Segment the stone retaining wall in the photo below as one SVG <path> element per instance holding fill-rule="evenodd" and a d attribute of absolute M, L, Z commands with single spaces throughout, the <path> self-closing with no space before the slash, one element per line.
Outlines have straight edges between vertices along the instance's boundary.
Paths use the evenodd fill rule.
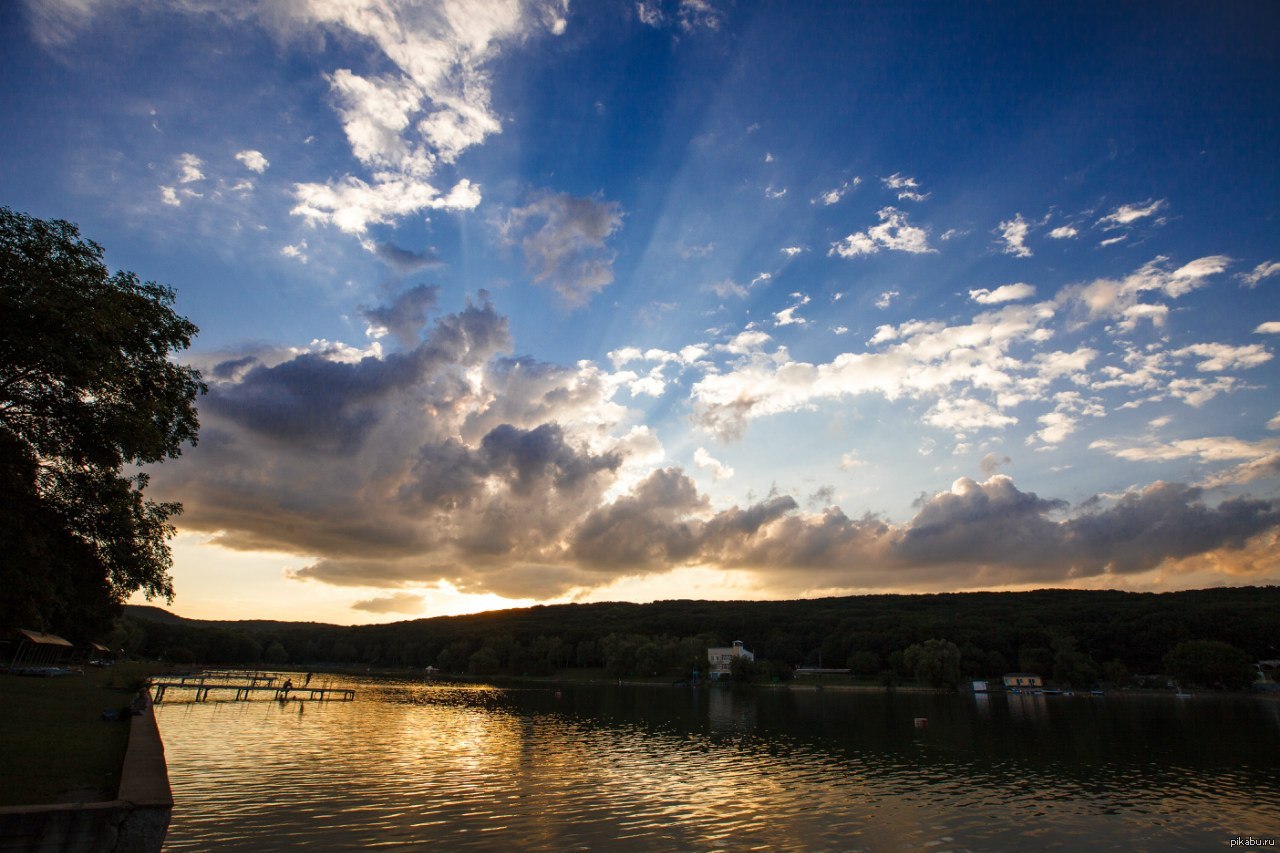
<path fill-rule="evenodd" d="M 0 808 L 0 853 L 159 853 L 168 827 L 173 804 L 162 742 L 152 709 L 148 707 L 144 712 L 133 717 L 130 723 L 130 735 L 117 796 L 114 801 Z"/>

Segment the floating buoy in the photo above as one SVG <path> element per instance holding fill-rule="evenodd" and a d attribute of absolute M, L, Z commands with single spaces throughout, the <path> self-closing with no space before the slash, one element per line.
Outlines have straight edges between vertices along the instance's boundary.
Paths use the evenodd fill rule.
<path fill-rule="evenodd" d="M 919 717 L 914 719 L 915 728 L 926 728 L 928 724 L 928 719 L 925 717 Z"/>

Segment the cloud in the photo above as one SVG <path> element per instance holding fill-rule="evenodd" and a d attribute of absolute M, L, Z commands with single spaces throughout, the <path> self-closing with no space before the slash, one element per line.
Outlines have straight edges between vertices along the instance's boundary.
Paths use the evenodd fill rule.
<path fill-rule="evenodd" d="M 694 32 L 700 29 L 717 30 L 723 22 L 723 12 L 715 7 L 709 0 L 680 0 L 677 15 L 681 28 L 687 32 Z"/>
<path fill-rule="evenodd" d="M 1280 334 L 1280 321 L 1268 321 L 1258 325 L 1254 330 L 1254 334 Z"/>
<path fill-rule="evenodd" d="M 774 324 L 779 327 L 790 325 L 807 325 L 808 321 L 803 318 L 795 316 L 795 312 L 811 301 L 807 295 L 793 294 L 793 297 L 799 296 L 799 302 L 795 305 L 774 313 Z"/>
<path fill-rule="evenodd" d="M 882 310 L 889 308 L 893 301 L 902 294 L 896 290 L 883 291 L 877 298 L 874 304 L 878 308 Z"/>
<path fill-rule="evenodd" d="M 1072 239 L 1078 237 L 1079 233 L 1077 228 L 1070 225 L 1064 225 L 1052 229 L 1047 235 L 1052 239 Z"/>
<path fill-rule="evenodd" d="M 1221 343 L 1200 343 L 1174 350 L 1169 354 L 1175 357 L 1197 356 L 1203 359 L 1197 365 L 1197 370 L 1203 372 L 1221 372 L 1235 368 L 1247 369 L 1261 365 L 1272 359 L 1272 354 L 1259 344 L 1237 346 Z"/>
<path fill-rule="evenodd" d="M 989 477 L 995 474 L 999 467 L 1010 464 L 1011 460 L 1009 456 L 1000 457 L 993 453 L 988 453 L 980 461 L 979 466 L 983 473 Z"/>
<path fill-rule="evenodd" d="M 928 253 L 937 252 L 927 243 L 928 231 L 909 224 L 906 214 L 892 207 L 885 207 L 877 213 L 882 222 L 863 231 L 854 233 L 832 244 L 828 254 L 848 258 L 880 252 L 881 248 L 912 253 Z"/>
<path fill-rule="evenodd" d="M 901 397 L 926 398 L 968 389 L 994 393 L 1015 390 L 1022 380 L 1021 371 L 1039 369 L 1008 358 L 1007 351 L 1015 344 L 1042 337 L 1044 326 L 1054 315 L 1052 302 L 1033 305 L 1011 305 L 976 316 L 971 323 L 954 326 L 914 321 L 897 326 L 881 326 L 869 345 L 888 345 L 881 351 L 841 353 L 829 362 L 818 364 L 794 361 L 783 348 L 770 355 L 762 351 L 768 336 L 754 342 L 754 348 L 737 347 L 738 362 L 728 369 L 702 377 L 691 389 L 695 421 L 704 429 L 726 440 L 741 436 L 751 419 L 809 407 L 820 401 L 874 393 L 892 401 Z M 964 414 L 942 406 L 936 416 L 941 421 Z M 981 422 L 994 424 L 1004 415 L 983 414 Z"/>
<path fill-rule="evenodd" d="M 420 594 L 401 592 L 357 601 L 350 605 L 352 609 L 378 614 L 394 613 L 401 614 L 419 614 L 424 610 L 425 598 Z"/>
<path fill-rule="evenodd" d="M 708 289 L 721 299 L 732 297 L 741 298 L 746 298 L 749 294 L 748 288 L 741 285 L 728 278 L 722 280 L 706 286 L 706 289 Z"/>
<path fill-rule="evenodd" d="M 391 242 L 383 242 L 375 244 L 369 243 L 374 254 L 397 273 L 402 275 L 412 273 L 423 269 L 442 265 L 442 261 L 438 253 L 433 249 L 425 249 L 417 252 L 398 246 Z"/>
<path fill-rule="evenodd" d="M 1225 436 L 1206 437 L 1163 442 L 1131 443 L 1127 445 L 1110 440 L 1099 440 L 1092 443 L 1089 448 L 1100 450 L 1121 459 L 1138 462 L 1166 462 L 1187 459 L 1192 459 L 1207 465 L 1226 462 L 1238 462 L 1232 467 L 1207 475 L 1200 485 L 1209 488 L 1242 484 L 1266 477 L 1270 478 L 1280 474 L 1280 441 L 1272 440 L 1251 441 Z"/>
<path fill-rule="evenodd" d="M 1253 270 L 1247 273 L 1241 273 L 1239 277 L 1247 287 L 1254 288 L 1263 280 L 1280 274 L 1280 261 L 1271 261 L 1258 264 Z"/>
<path fill-rule="evenodd" d="M 259 151 L 250 149 L 241 151 L 235 154 L 235 159 L 239 161 L 244 167 L 259 174 L 263 174 L 269 166 L 269 162 L 265 156 Z"/>
<path fill-rule="evenodd" d="M 563 194 L 545 193 L 525 206 L 510 211 L 502 227 L 503 239 L 519 243 L 524 253 L 526 264 L 535 281 L 551 286 L 567 305 L 575 307 L 585 304 L 591 296 L 613 281 L 613 253 L 606 248 L 606 240 L 622 227 L 622 213 L 618 203 Z"/>
<path fill-rule="evenodd" d="M 936 402 L 923 418 L 923 422 L 931 426 L 955 432 L 966 432 L 977 429 L 992 428 L 997 429 L 1017 423 L 1017 418 L 1002 414 L 990 405 L 980 401 L 966 398 L 958 399 L 945 398 Z"/>
<path fill-rule="evenodd" d="M 201 170 L 203 163 L 199 157 L 191 153 L 184 153 L 178 159 L 179 175 L 177 180 L 181 183 L 190 183 L 202 181 L 205 177 Z"/>
<path fill-rule="evenodd" d="M 816 198 L 812 200 L 812 203 L 820 203 L 827 206 L 833 205 L 839 202 L 851 191 L 859 186 L 863 180 L 859 177 L 855 177 L 850 180 L 843 182 L 835 187 L 822 193 Z"/>
<path fill-rule="evenodd" d="M 898 200 L 921 202 L 926 200 L 930 197 L 931 193 L 922 193 L 918 191 L 920 185 L 914 178 L 905 176 L 895 173 L 887 178 L 881 178 L 884 187 L 897 191 Z"/>
<path fill-rule="evenodd" d="M 312 223 L 332 224 L 348 234 L 363 235 L 371 224 L 388 224 L 401 217 L 428 209 L 469 210 L 478 206 L 481 200 L 479 189 L 467 179 L 462 179 L 444 196 L 435 187 L 422 180 L 406 178 L 387 178 L 371 184 L 350 175 L 338 181 L 325 184 L 303 183 L 295 185 L 295 205 L 290 213 L 304 217 Z"/>
<path fill-rule="evenodd" d="M 181 205 L 181 202 L 174 187 L 168 186 L 161 186 L 161 199 L 164 204 L 176 207 Z"/>
<path fill-rule="evenodd" d="M 1024 244 L 1030 229 L 1030 224 L 1018 213 L 1012 220 L 1002 221 L 999 225 L 1001 238 L 1005 244 L 1002 252 L 1019 257 L 1031 257 L 1033 252 Z"/>
<path fill-rule="evenodd" d="M 969 290 L 969 298 L 980 304 L 997 304 L 1005 302 L 1023 300 L 1035 295 L 1035 287 L 1024 282 L 999 286 L 993 290 L 983 289 Z"/>
<path fill-rule="evenodd" d="M 1123 279 L 1098 279 L 1087 284 L 1069 286 L 1058 293 L 1058 302 L 1073 307 L 1083 323 L 1101 319 L 1116 321 L 1116 327 L 1122 331 L 1131 331 L 1144 319 L 1156 326 L 1162 326 L 1168 311 L 1167 304 L 1140 301 L 1147 297 L 1178 298 L 1206 285 L 1207 279 L 1225 270 L 1231 259 L 1224 256 L 1205 256 L 1171 270 L 1166 256 L 1158 256 Z"/>
<path fill-rule="evenodd" d="M 1154 217 L 1169 206 L 1166 199 L 1154 200 L 1149 199 L 1145 202 L 1123 205 L 1118 207 L 1110 213 L 1100 218 L 1096 224 L 1106 230 L 1110 230 L 1130 225 L 1144 218 Z M 1161 217 L 1157 217 L 1154 221 L 1158 224 L 1163 224 L 1165 220 Z"/>
<path fill-rule="evenodd" d="M 391 333 L 403 346 L 412 346 L 419 342 L 421 332 L 431 311 L 437 304 L 440 289 L 434 286 L 418 285 L 401 293 L 388 305 L 364 309 L 360 312 L 370 323 L 367 334 L 375 340 Z"/>
<path fill-rule="evenodd" d="M 806 251 L 806 248 L 799 246 L 787 246 L 780 249 L 780 252 L 789 257 L 793 257 Z"/>
<path fill-rule="evenodd" d="M 290 257 L 303 263 L 307 263 L 309 259 L 307 253 L 308 246 L 307 241 L 304 237 L 299 243 L 285 246 L 281 248 L 280 254 L 286 257 Z"/>
<path fill-rule="evenodd" d="M 719 481 L 733 477 L 735 472 L 733 468 L 726 465 L 716 459 L 703 447 L 698 447 L 695 451 L 693 457 L 694 465 L 699 468 L 710 472 L 714 480 Z"/>
<path fill-rule="evenodd" d="M 849 451 L 841 456 L 838 468 L 842 470 L 852 470 L 852 469 L 865 466 L 867 463 L 859 457 L 856 451 Z"/>

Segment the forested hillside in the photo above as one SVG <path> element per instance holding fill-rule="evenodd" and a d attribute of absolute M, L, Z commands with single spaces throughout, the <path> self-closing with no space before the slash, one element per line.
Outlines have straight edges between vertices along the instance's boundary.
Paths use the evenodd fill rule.
<path fill-rule="evenodd" d="M 185 662 L 310 666 L 328 663 L 423 667 L 433 665 L 447 672 L 543 674 L 579 667 L 603 667 L 612 675 L 684 674 L 705 662 L 705 647 L 741 639 L 755 653 L 765 674 L 779 674 L 801 664 L 852 668 L 856 674 L 891 680 L 913 676 L 907 649 L 934 639 L 955 644 L 961 677 L 995 676 L 1014 669 L 1029 670 L 1072 683 L 1126 679 L 1132 674 L 1163 673 L 1167 655 L 1185 641 L 1208 640 L 1234 645 L 1252 659 L 1280 657 L 1280 587 L 1250 587 L 1157 594 L 1104 591 L 1041 590 L 1032 592 L 862 596 L 794 601 L 679 601 L 556 605 L 366 626 L 271 622 L 205 622 L 177 619 L 154 608 L 128 608 L 114 639 L 133 653 Z"/>

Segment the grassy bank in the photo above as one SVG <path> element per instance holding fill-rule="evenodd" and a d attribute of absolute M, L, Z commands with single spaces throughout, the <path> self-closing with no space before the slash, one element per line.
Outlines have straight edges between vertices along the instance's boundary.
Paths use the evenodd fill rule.
<path fill-rule="evenodd" d="M 127 722 L 101 720 L 102 711 L 128 705 L 143 678 L 162 669 L 160 664 L 124 663 L 108 668 L 85 667 L 85 675 L 48 678 L 0 674 L 0 704 L 7 718 L 0 730 L 0 806 L 106 800 L 114 799 L 130 731 Z"/>

